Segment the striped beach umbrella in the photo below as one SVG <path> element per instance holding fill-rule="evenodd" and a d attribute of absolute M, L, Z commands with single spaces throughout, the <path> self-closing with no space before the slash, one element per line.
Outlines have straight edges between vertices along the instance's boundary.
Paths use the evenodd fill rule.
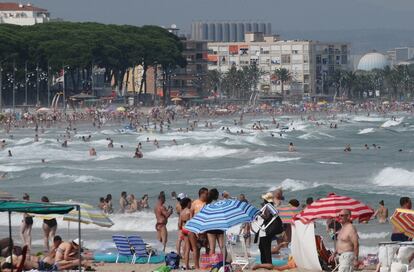
<path fill-rule="evenodd" d="M 80 211 L 81 213 L 80 222 L 86 224 L 94 224 L 102 227 L 106 227 L 108 228 L 114 225 L 114 224 L 110 218 L 99 210 L 92 206 L 88 204 L 82 203 L 78 203 L 71 201 L 67 201 L 63 202 L 58 202 L 61 204 L 76 204 L 80 205 Z M 75 222 L 79 222 L 78 215 L 78 211 L 74 210 L 63 216 L 63 220 L 68 221 Z"/>
<path fill-rule="evenodd" d="M 347 209 L 351 211 L 351 219 L 353 220 L 357 219 L 360 221 L 366 221 L 370 219 L 374 213 L 374 210 L 370 207 L 359 201 L 349 197 L 345 196 L 341 196 L 331 193 L 325 198 L 320 199 L 307 206 L 302 212 L 295 216 L 294 220 L 300 220 L 305 223 L 318 219 L 330 219 L 339 217 L 339 213 L 344 209 Z"/>
<path fill-rule="evenodd" d="M 236 225 L 252 221 L 254 216 L 260 211 L 251 205 L 246 202 L 242 202 L 237 200 L 228 200 L 223 200 L 204 206 L 199 213 L 196 214 L 193 218 L 189 220 L 185 226 L 186 229 L 192 232 L 196 233 L 200 233 L 205 232 L 211 230 L 221 230 L 226 231 L 230 228 Z"/>
<path fill-rule="evenodd" d="M 391 217 L 390 221 L 399 231 L 403 233 L 407 236 L 413 238 L 414 238 L 414 212 L 413 210 L 397 208 Z"/>
<path fill-rule="evenodd" d="M 282 222 L 286 224 L 290 224 L 293 223 L 294 219 L 293 218 L 302 211 L 302 209 L 298 207 L 295 207 L 291 205 L 283 205 L 278 207 L 277 208 L 279 217 L 281 218 Z"/>

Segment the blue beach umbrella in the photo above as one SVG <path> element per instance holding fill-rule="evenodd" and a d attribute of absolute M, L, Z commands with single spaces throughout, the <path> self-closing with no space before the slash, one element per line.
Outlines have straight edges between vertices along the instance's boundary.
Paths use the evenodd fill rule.
<path fill-rule="evenodd" d="M 232 200 L 223 200 L 204 206 L 199 213 L 196 214 L 193 218 L 189 220 L 185 226 L 186 229 L 194 233 L 200 233 L 205 232 L 211 230 L 221 230 L 226 231 L 230 228 L 236 225 L 252 221 L 255 215 L 260 211 L 251 205 L 246 202 L 241 202 L 237 200 Z"/>

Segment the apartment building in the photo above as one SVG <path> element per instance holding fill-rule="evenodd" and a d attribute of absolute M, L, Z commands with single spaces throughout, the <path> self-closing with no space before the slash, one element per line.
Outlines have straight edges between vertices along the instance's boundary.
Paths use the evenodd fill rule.
<path fill-rule="evenodd" d="M 0 4 L 0 24 L 11 24 L 24 26 L 25 25 L 34 25 L 34 24 L 47 22 L 50 20 L 50 16 L 49 12 L 45 9 L 34 6 L 30 4 L 23 4 L 17 3 L 5 2 Z"/>
<path fill-rule="evenodd" d="M 333 74 L 336 69 L 349 70 L 349 45 L 338 43 L 324 43 L 306 40 L 281 40 L 279 36 L 275 35 L 270 35 L 266 36 L 262 33 L 253 33 L 245 33 L 244 42 L 208 42 L 208 48 L 209 52 L 208 59 L 208 70 L 216 70 L 225 73 L 233 66 L 239 69 L 245 66 L 256 64 L 263 73 L 258 88 L 264 95 L 281 95 L 281 83 L 274 74 L 274 71 L 279 68 L 285 68 L 291 73 L 291 79 L 289 82 L 284 84 L 284 89 L 288 96 L 302 98 L 328 94 L 327 83 L 328 78 Z"/>

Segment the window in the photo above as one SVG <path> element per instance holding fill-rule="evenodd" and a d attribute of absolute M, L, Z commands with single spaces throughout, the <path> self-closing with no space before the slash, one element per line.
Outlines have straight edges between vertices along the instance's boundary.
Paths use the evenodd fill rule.
<path fill-rule="evenodd" d="M 281 63 L 284 64 L 290 64 L 290 55 L 284 54 L 286 55 L 282 55 L 281 58 Z"/>
<path fill-rule="evenodd" d="M 322 62 L 322 60 L 321 55 L 317 55 L 316 58 L 316 64 L 321 64 Z"/>

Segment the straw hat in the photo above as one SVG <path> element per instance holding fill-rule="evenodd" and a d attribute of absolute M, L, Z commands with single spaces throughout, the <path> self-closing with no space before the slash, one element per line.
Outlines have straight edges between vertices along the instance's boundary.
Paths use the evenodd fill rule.
<path fill-rule="evenodd" d="M 273 193 L 269 192 L 266 192 L 268 193 L 262 195 L 261 198 L 266 201 L 269 202 L 273 202 Z"/>
<path fill-rule="evenodd" d="M 83 245 L 83 240 L 79 240 L 79 238 L 75 238 L 77 239 L 72 240 L 72 244 L 73 243 L 81 247 L 82 249 Z"/>

